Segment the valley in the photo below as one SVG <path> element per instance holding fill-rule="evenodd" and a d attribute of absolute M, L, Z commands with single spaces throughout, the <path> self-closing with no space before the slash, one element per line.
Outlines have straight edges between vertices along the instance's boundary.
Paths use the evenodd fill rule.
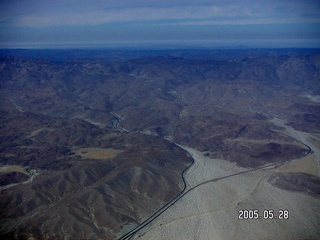
<path fill-rule="evenodd" d="M 38 51 L 2 50 L 0 62 L 0 150 L 0 234 L 2 239 L 236 239 L 319 239 L 320 177 L 320 105 L 318 99 L 320 95 L 320 54 L 318 50 L 298 49 L 227 49 L 223 50 L 193 50 L 143 51 L 137 52 L 101 50 L 96 58 L 97 52 L 86 50 L 76 54 L 55 50 Z M 287 209 L 291 217 L 286 220 L 274 219 L 238 220 L 240 209 L 274 210 Z"/>
<path fill-rule="evenodd" d="M 309 154 L 314 155 L 311 151 L 304 157 L 281 163 L 271 164 L 250 170 L 243 169 L 219 159 L 209 159 L 200 152 L 192 148 L 182 147 L 191 154 L 195 162 L 186 175 L 187 188 L 182 197 L 159 216 L 143 228 L 131 235 L 126 235 L 123 239 L 130 239 L 133 235 L 135 239 L 174 239 L 178 238 L 195 239 L 230 239 L 234 238 L 247 239 L 262 239 L 267 238 L 282 239 L 286 238 L 295 239 L 307 238 L 314 239 L 318 238 L 319 214 L 310 210 L 320 208 L 319 201 L 313 198 L 320 192 L 320 180 L 309 174 L 291 174 L 288 165 L 296 161 L 306 162 Z M 283 210 L 293 209 L 292 215 L 286 219 L 239 219 L 239 211 L 253 209 L 261 214 L 272 206 L 273 209 Z M 300 185 L 300 189 L 295 188 L 296 193 L 292 192 L 280 192 L 275 187 L 286 190 L 293 190 L 292 185 Z M 291 180 L 280 178 L 287 172 L 286 176 L 291 176 Z M 286 125 L 285 130 L 289 132 L 294 131 Z M 307 193 L 309 197 L 301 195 L 301 191 Z M 319 170 L 319 167 L 313 165 L 313 170 Z M 297 183 L 296 176 L 301 178 L 297 180 L 304 183 Z M 279 123 L 279 118 L 273 120 Z M 316 163 L 320 160 L 317 156 Z M 255 231 L 249 231 L 252 227 Z"/>

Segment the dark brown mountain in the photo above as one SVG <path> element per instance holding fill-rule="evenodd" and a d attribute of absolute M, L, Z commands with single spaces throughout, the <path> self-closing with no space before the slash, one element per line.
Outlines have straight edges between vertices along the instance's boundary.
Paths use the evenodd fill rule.
<path fill-rule="evenodd" d="M 279 127 L 268 121 L 274 117 L 285 119 L 295 129 L 315 133 L 319 132 L 319 104 L 320 54 L 315 50 L 271 50 L 202 51 L 126 52 L 122 53 L 94 52 L 56 52 L 18 51 L 2 51 L 3 56 L 0 61 L 0 93 L 1 97 L 0 116 L 0 156 L 2 167 L 7 169 L 0 177 L 2 187 L 0 195 L 0 233 L 3 238 L 10 239 L 46 238 L 59 239 L 69 236 L 78 239 L 97 238 L 114 239 L 141 222 L 183 190 L 182 172 L 193 162 L 186 152 L 172 142 L 202 150 L 208 157 L 226 159 L 244 167 L 257 167 L 265 164 L 303 157 L 308 150 L 305 145 L 281 133 Z M 298 177 L 310 184 L 308 176 L 283 176 L 275 185 L 279 186 L 286 181 L 295 184 Z M 19 183 L 13 187 L 5 188 L 12 183 Z"/>

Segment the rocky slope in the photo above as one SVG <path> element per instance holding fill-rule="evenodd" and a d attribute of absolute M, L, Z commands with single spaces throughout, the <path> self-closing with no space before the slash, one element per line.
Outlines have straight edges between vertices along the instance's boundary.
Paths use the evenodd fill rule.
<path fill-rule="evenodd" d="M 93 238 L 115 239 L 175 197 L 184 187 L 180 173 L 193 162 L 188 154 L 171 141 L 203 151 L 207 157 L 224 159 L 243 167 L 256 167 L 269 163 L 280 162 L 305 156 L 309 150 L 307 146 L 280 131 L 281 127 L 275 125 L 269 120 L 276 116 L 286 119 L 289 125 L 298 130 L 319 134 L 319 102 L 317 97 L 320 93 L 320 56 L 317 50 L 270 50 L 193 51 L 97 52 L 22 51 L 2 51 L 0 62 L 0 94 L 1 98 L 0 115 L 0 154 L 2 166 L 19 166 L 33 171 L 23 176 L 13 171 L 0 175 L 2 185 L 0 198 L 1 216 L 1 235 L 8 239 L 76 238 L 80 239 Z M 284 180 L 294 185 L 302 175 L 284 175 L 275 185 L 281 187 Z"/>

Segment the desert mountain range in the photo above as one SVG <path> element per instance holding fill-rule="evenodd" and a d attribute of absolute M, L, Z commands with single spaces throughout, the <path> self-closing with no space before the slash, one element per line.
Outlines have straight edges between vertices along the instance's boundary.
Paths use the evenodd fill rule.
<path fill-rule="evenodd" d="M 0 234 L 2 239 L 117 239 L 136 226 L 181 193 L 185 187 L 182 174 L 194 161 L 191 155 L 179 145 L 195 149 L 211 159 L 221 159 L 242 168 L 251 169 L 301 158 L 319 151 L 298 139 L 282 132 L 283 128 L 270 120 L 276 118 L 283 119 L 289 127 L 313 136 L 314 146 L 320 147 L 320 52 L 316 50 L 294 49 L 243 49 L 239 50 L 175 50 L 161 51 L 143 50 L 139 51 L 109 50 L 94 51 L 86 50 L 2 50 L 0 62 L 0 165 Z M 275 173 L 269 176 L 269 183 L 285 191 L 298 192 L 320 199 L 319 161 L 313 172 L 297 172 Z"/>

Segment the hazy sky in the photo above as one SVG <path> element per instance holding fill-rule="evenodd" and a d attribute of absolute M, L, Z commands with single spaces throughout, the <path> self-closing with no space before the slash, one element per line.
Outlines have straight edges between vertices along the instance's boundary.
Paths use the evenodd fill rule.
<path fill-rule="evenodd" d="M 297 46 L 320 47 L 320 0 L 265 0 L 261 1 L 255 0 L 221 0 L 215 1 L 201 0 L 80 0 L 0 0 L 0 47 L 105 47 L 112 46 L 168 44 L 195 46 L 254 46 L 274 46 L 287 47 Z"/>

